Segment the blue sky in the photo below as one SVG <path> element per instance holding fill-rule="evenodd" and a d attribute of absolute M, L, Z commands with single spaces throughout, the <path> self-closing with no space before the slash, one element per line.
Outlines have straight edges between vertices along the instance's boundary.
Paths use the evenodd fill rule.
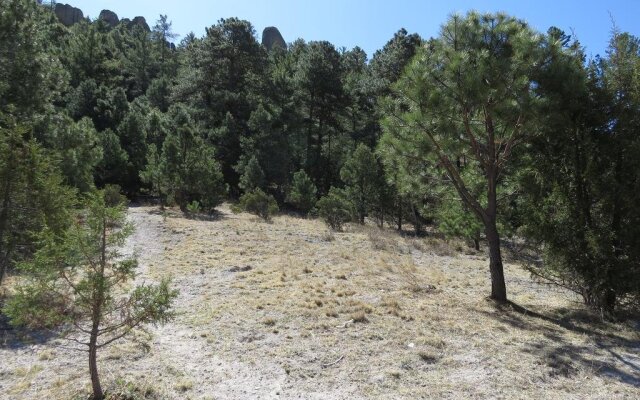
<path fill-rule="evenodd" d="M 318 0 L 314 1 L 274 0 L 259 1 L 237 0 L 174 0 L 170 1 L 142 0 L 60 0 L 82 9 L 86 15 L 96 19 L 102 9 L 109 9 L 117 13 L 120 18 L 132 18 L 139 15 L 144 16 L 151 26 L 160 13 L 169 15 L 175 32 L 182 35 L 192 31 L 199 36 L 203 35 L 205 27 L 215 24 L 221 18 L 236 16 L 251 21 L 259 36 L 265 26 L 277 26 L 288 43 L 300 37 L 306 40 L 328 40 L 338 47 L 352 48 L 358 44 L 370 56 L 387 42 L 397 30 L 403 27 L 426 38 L 437 35 L 440 26 L 451 13 L 474 9 L 480 11 L 503 11 L 528 21 L 535 29 L 546 31 L 549 26 L 555 25 L 569 32 L 573 31 L 587 49 L 587 55 L 604 54 L 612 27 L 611 16 L 621 30 L 640 36 L 640 1 L 625 0 L 539 0 L 535 1 L 477 0 L 436 1 L 430 0 Z"/>

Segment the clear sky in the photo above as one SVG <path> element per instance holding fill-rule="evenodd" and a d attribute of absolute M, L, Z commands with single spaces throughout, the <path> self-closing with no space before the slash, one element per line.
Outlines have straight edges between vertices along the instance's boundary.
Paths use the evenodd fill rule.
<path fill-rule="evenodd" d="M 139 15 L 145 17 L 151 27 L 159 14 L 167 14 L 173 25 L 175 33 L 182 35 L 192 31 L 198 36 L 203 36 L 205 27 L 215 24 L 220 18 L 237 17 L 248 20 L 254 25 L 259 39 L 263 28 L 276 25 L 288 43 L 300 38 L 307 40 L 328 40 L 338 47 L 352 48 L 357 45 L 364 49 L 369 57 L 386 43 L 398 29 L 404 27 L 411 33 L 416 32 L 425 38 L 437 35 L 440 27 L 450 13 L 457 12 L 463 13 L 472 9 L 489 12 L 502 11 L 526 20 L 536 29 L 543 32 L 553 25 L 569 32 L 573 31 L 587 49 L 587 55 L 604 54 L 612 26 L 612 17 L 621 30 L 640 36 L 640 0 L 539 0 L 533 1 L 481 0 L 455 0 L 449 1 L 421 0 L 263 0 L 175 0 L 169 1 L 147 0 L 57 0 L 61 3 L 68 3 L 83 10 L 85 15 L 95 19 L 102 9 L 109 9 L 117 13 L 120 18 L 132 18 Z"/>

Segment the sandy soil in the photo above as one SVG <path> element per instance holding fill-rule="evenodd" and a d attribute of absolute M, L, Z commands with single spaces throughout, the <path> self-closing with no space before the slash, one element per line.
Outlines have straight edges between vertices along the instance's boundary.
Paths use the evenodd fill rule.
<path fill-rule="evenodd" d="M 180 294 L 176 304 L 177 318 L 165 326 L 151 327 L 137 338 L 139 343 L 121 342 L 101 353 L 100 366 L 105 386 L 116 392 L 161 399 L 353 399 L 484 398 L 637 398 L 640 391 L 640 325 L 633 321 L 616 325 L 605 323 L 583 309 L 576 298 L 565 292 L 534 283 L 516 262 L 506 265 L 509 293 L 516 306 L 499 309 L 484 298 L 489 291 L 488 262 L 483 252 L 478 253 L 433 239 L 402 238 L 393 232 L 370 227 L 350 227 L 345 233 L 330 233 L 321 222 L 285 216 L 276 217 L 272 223 L 264 223 L 247 214 L 234 215 L 224 205 L 214 220 L 188 220 L 173 210 L 164 216 L 154 207 L 130 207 L 129 216 L 137 228 L 125 251 L 138 253 L 140 264 L 139 282 L 153 282 L 170 275 Z M 88 383 L 85 355 L 63 349 L 64 342 L 38 335 L 26 336 L 4 331 L 0 349 L 0 399 L 86 398 Z"/>

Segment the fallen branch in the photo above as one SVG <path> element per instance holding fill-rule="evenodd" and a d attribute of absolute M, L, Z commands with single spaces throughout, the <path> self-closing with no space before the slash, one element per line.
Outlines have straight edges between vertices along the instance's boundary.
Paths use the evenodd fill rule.
<path fill-rule="evenodd" d="M 354 320 L 352 319 L 348 321 L 341 325 L 338 325 L 337 328 L 346 328 L 348 325 L 349 324 L 354 322 Z"/>
<path fill-rule="evenodd" d="M 331 363 L 325 364 L 322 365 L 323 368 L 326 368 L 336 364 L 340 362 L 344 357 L 344 355 L 341 355 L 337 360 Z"/>

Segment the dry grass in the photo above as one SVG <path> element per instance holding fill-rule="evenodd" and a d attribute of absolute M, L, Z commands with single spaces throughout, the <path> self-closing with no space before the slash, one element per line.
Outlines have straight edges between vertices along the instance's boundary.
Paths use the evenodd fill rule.
<path fill-rule="evenodd" d="M 193 389 L 194 384 L 192 380 L 188 379 L 180 379 L 175 385 L 175 389 L 179 392 L 186 392 L 192 389 Z"/>
<path fill-rule="evenodd" d="M 322 222 L 285 216 L 275 217 L 272 224 L 257 223 L 249 214 L 233 214 L 224 206 L 217 221 L 188 220 L 171 211 L 166 218 L 162 257 L 147 260 L 146 279 L 171 276 L 181 291 L 175 323 L 155 331 L 151 351 L 119 350 L 124 358 L 110 363 L 125 364 L 127 371 L 145 370 L 168 399 L 215 397 L 225 399 L 277 398 L 367 399 L 372 398 L 635 398 L 640 384 L 640 359 L 636 356 L 640 340 L 635 325 L 613 325 L 595 320 L 569 294 L 533 283 L 518 265 L 506 264 L 509 294 L 517 306 L 499 308 L 485 299 L 489 291 L 488 262 L 484 254 L 460 254 L 454 244 L 433 238 L 403 238 L 390 231 L 369 227 L 349 227 L 348 232 L 329 235 Z M 40 391 L 25 388 L 23 397 L 68 391 L 68 384 L 59 390 L 50 385 Z M 60 353 L 53 359 L 37 363 L 59 362 Z M 0 384 L 9 378 L 0 374 Z"/>

